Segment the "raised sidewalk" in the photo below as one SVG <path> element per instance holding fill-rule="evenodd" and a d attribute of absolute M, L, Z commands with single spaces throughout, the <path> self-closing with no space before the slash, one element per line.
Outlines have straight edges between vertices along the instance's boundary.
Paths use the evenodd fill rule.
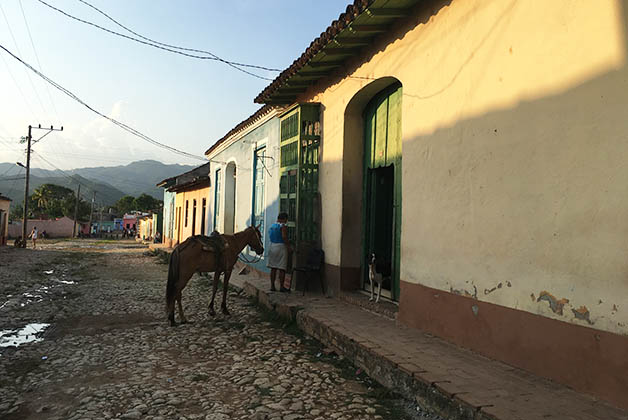
<path fill-rule="evenodd" d="M 602 420 L 628 419 L 628 412 L 587 395 L 580 394 L 566 387 L 464 349 L 426 333 L 397 324 L 386 309 L 377 313 L 339 299 L 326 298 L 318 294 L 295 292 L 288 294 L 269 292 L 269 281 L 254 273 L 238 275 L 235 269 L 230 282 L 266 307 L 288 318 L 295 320 L 301 329 L 350 360 L 378 382 L 410 399 L 414 399 L 424 407 L 449 419 L 500 420 L 570 419 L 577 420 Z M 359 296 L 351 299 L 360 300 Z"/>

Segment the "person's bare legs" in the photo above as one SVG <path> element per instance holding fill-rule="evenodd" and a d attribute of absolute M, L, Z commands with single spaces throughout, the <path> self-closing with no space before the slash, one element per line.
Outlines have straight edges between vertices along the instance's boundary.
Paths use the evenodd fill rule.
<path fill-rule="evenodd" d="M 279 281 L 281 289 L 286 290 L 284 289 L 290 290 L 289 284 L 286 284 L 286 280 L 285 277 L 286 273 L 285 270 L 279 270 Z"/>
<path fill-rule="evenodd" d="M 275 282 L 277 271 L 277 269 L 273 268 L 271 268 L 270 277 L 271 285 L 270 290 L 272 291 L 276 291 Z M 279 283 L 281 288 L 281 284 L 283 284 L 284 283 Z M 280 282 L 282 281 L 280 276 Z"/>

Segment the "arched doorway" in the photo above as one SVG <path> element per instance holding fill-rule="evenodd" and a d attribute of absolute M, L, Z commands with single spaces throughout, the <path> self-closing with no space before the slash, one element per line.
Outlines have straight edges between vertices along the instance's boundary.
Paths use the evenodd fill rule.
<path fill-rule="evenodd" d="M 225 172 L 225 178 L 224 183 L 225 187 L 224 208 L 224 234 L 231 234 L 235 233 L 236 189 L 236 166 L 234 162 L 230 162 L 227 166 Z"/>
<path fill-rule="evenodd" d="M 400 245 L 401 227 L 401 180 L 402 176 L 401 123 L 402 85 L 396 78 L 388 77 L 374 81 L 357 92 L 347 106 L 345 113 L 343 163 L 343 205 L 341 251 L 341 261 L 343 276 L 340 287 L 345 290 L 364 288 L 370 290 L 368 275 L 368 256 L 374 252 L 378 259 L 390 264 L 392 273 L 391 280 L 383 285 L 382 294 L 394 300 L 399 300 Z"/>
<path fill-rule="evenodd" d="M 399 261 L 401 222 L 401 93 L 401 84 L 395 84 L 376 95 L 367 105 L 364 112 L 364 161 L 363 200 L 365 204 L 363 208 L 364 250 L 365 259 L 362 266 L 367 267 L 369 255 L 375 254 L 378 260 L 390 266 L 392 274 L 391 279 L 383 284 L 382 288 L 390 293 L 390 298 L 397 300 L 399 296 Z"/>

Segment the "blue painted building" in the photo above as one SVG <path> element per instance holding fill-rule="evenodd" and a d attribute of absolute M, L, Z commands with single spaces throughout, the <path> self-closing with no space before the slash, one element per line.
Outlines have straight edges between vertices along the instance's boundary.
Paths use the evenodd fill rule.
<path fill-rule="evenodd" d="M 205 152 L 212 165 L 209 204 L 209 233 L 213 230 L 228 234 L 240 231 L 253 224 L 260 226 L 264 241 L 264 248 L 268 249 L 268 239 L 267 228 L 275 221 L 279 211 L 279 133 L 280 129 L 279 116 L 281 108 L 265 105 L 250 117 L 239 124 Z M 256 269 L 267 272 L 265 257 L 252 264 Z M 244 255 L 254 261 L 255 253 L 251 250 L 245 248 Z"/>

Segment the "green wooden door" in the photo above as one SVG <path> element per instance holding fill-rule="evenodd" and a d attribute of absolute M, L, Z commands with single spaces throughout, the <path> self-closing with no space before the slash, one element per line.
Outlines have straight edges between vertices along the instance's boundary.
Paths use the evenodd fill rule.
<path fill-rule="evenodd" d="M 378 259 L 390 262 L 392 271 L 391 284 L 384 284 L 383 288 L 390 291 L 392 300 L 399 300 L 400 289 L 399 284 L 401 216 L 401 108 L 402 88 L 398 83 L 377 94 L 369 103 L 364 112 L 365 130 L 364 153 L 364 181 L 363 244 L 364 248 L 363 261 L 365 284 L 368 284 L 367 258 L 371 253 L 375 253 Z"/>

